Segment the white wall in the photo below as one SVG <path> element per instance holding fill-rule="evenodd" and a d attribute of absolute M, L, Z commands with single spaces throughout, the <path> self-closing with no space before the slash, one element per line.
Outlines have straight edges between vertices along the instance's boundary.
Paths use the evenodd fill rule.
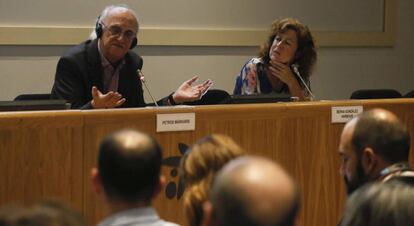
<path fill-rule="evenodd" d="M 319 48 L 319 59 L 317 68 L 312 78 L 312 87 L 318 99 L 347 99 L 354 89 L 368 88 L 393 88 L 405 93 L 414 88 L 414 21 L 411 16 L 414 9 L 414 1 L 410 0 L 398 0 L 396 45 L 392 48 Z M 257 53 L 258 47 L 177 47 L 146 46 L 135 49 L 144 59 L 144 66 L 143 71 L 146 76 L 150 89 L 156 98 L 160 98 L 170 93 L 183 81 L 193 75 L 199 75 L 202 80 L 209 78 L 213 79 L 215 83 L 215 88 L 224 89 L 232 93 L 235 76 L 239 71 L 244 62 Z M 50 91 L 53 81 L 56 63 L 59 57 L 68 46 L 0 46 L 0 100 L 11 100 L 17 95 L 23 93 L 45 93 Z M 324 10 L 322 5 L 319 10 Z"/>
<path fill-rule="evenodd" d="M 339 99 L 348 98 L 353 90 L 359 89 L 378 88 L 392 88 L 397 90 L 404 94 L 414 89 L 414 20 L 411 13 L 414 9 L 414 1 L 408 0 L 398 0 L 396 45 L 392 48 L 324 48 L 320 49 L 318 67 L 314 77 L 312 79 L 312 87 L 319 99 Z"/>

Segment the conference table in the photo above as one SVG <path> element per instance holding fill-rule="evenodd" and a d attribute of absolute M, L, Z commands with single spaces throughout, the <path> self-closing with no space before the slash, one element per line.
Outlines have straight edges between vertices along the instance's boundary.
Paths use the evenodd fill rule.
<path fill-rule="evenodd" d="M 384 99 L 380 100 L 355 100 L 226 105 L 196 106 L 162 107 L 82 111 L 78 110 L 16 112 L 0 112 L 0 205 L 17 202 L 27 204 L 31 204 L 46 198 L 58 198 L 68 203 L 73 207 L 83 213 L 91 225 L 96 224 L 106 213 L 102 198 L 94 192 L 90 180 L 90 169 L 96 165 L 99 141 L 107 134 L 121 128 L 133 128 L 153 135 L 162 146 L 164 159 L 175 159 L 174 163 L 165 164 L 161 172 L 167 177 L 167 186 L 153 203 L 163 219 L 186 225 L 182 203 L 182 196 L 178 189 L 179 177 L 177 173 L 179 160 L 186 146 L 190 146 L 199 138 L 214 133 L 225 134 L 231 137 L 250 154 L 268 157 L 280 163 L 293 177 L 299 185 L 301 198 L 300 224 L 307 226 L 336 225 L 342 214 L 346 197 L 344 185 L 339 172 L 340 159 L 337 150 L 341 133 L 344 123 L 333 122 L 334 108 L 359 107 L 365 111 L 377 107 L 388 109 L 397 114 L 409 129 L 410 133 L 414 135 L 414 99 Z M 194 130 L 157 132 L 157 117 L 188 115 L 194 117 Z M 410 154 L 410 164 L 414 163 L 414 155 Z"/>

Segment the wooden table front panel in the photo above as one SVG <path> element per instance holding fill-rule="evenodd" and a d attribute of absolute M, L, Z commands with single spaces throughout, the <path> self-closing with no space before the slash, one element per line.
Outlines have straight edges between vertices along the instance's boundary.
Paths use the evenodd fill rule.
<path fill-rule="evenodd" d="M 42 112 L 20 113 L 0 113 L 0 202 L 2 205 L 14 202 L 18 202 L 24 204 L 30 204 L 46 198 L 57 198 L 65 200 L 75 208 L 82 210 L 83 200 L 83 183 L 82 179 L 84 170 L 83 165 L 83 122 L 79 112 Z"/>
<path fill-rule="evenodd" d="M 2 177 L 0 183 L 7 186 L 0 186 L 0 203 L 4 204 L 11 201 L 33 202 L 45 196 L 54 196 L 59 197 L 82 210 L 91 224 L 96 224 L 106 213 L 103 203 L 93 191 L 90 182 L 90 169 L 96 165 L 98 144 L 106 134 L 122 128 L 135 128 L 153 135 L 163 147 L 165 158 L 182 156 L 178 149 L 179 144 L 190 145 L 200 138 L 213 133 L 225 134 L 231 137 L 249 153 L 268 157 L 277 161 L 290 172 L 297 181 L 301 190 L 302 205 L 300 216 L 301 225 L 309 226 L 336 225 L 341 215 L 346 197 L 343 183 L 339 173 L 339 160 L 337 149 L 343 124 L 331 124 L 331 107 L 336 106 L 352 106 L 363 105 L 365 110 L 375 107 L 383 107 L 396 113 L 409 128 L 410 132 L 414 135 L 414 100 L 406 99 L 395 100 L 331 101 L 296 103 L 234 105 L 204 106 L 185 108 L 118 109 L 114 110 L 60 112 L 48 112 L 29 115 L 21 113 L 7 113 L 0 116 L 0 168 Z M 156 114 L 181 113 L 194 112 L 196 116 L 196 129 L 192 131 L 156 133 Z M 162 218 L 185 225 L 182 201 L 176 197 L 167 198 L 164 190 L 156 200 L 155 205 Z M 173 172 L 177 168 L 164 166 L 162 172 L 166 177 L 170 186 L 176 186 L 179 178 Z M 409 162 L 414 163 L 412 154 Z"/>

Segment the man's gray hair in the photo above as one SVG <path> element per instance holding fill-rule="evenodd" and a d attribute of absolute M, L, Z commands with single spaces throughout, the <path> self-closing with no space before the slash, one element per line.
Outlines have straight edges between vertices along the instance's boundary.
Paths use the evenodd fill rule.
<path fill-rule="evenodd" d="M 89 40 L 93 40 L 97 38 L 97 35 L 95 29 L 97 24 L 100 23 L 106 19 L 113 10 L 118 9 L 120 8 L 129 10 L 135 17 L 137 20 L 137 33 L 139 29 L 139 22 L 138 17 L 134 11 L 129 7 L 125 4 L 118 4 L 116 5 L 112 5 L 106 6 L 97 19 L 94 27 L 89 37 Z"/>

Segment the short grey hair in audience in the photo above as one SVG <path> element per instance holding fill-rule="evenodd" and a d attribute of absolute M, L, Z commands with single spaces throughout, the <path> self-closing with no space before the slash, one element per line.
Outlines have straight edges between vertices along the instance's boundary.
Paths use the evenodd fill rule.
<path fill-rule="evenodd" d="M 344 216 L 340 226 L 378 226 L 382 225 L 391 226 L 401 226 L 414 225 L 414 187 L 412 183 L 405 181 L 407 178 L 396 178 L 389 181 L 372 183 L 366 185 L 355 191 L 348 199 Z"/>
<path fill-rule="evenodd" d="M 96 26 L 97 25 L 103 21 L 105 21 L 108 16 L 109 15 L 115 10 L 124 9 L 128 10 L 134 15 L 137 20 L 137 26 L 138 24 L 137 30 L 137 34 L 139 30 L 139 20 L 137 15 L 128 5 L 124 4 L 118 4 L 116 5 L 110 5 L 104 8 L 104 9 L 98 17 L 96 21 L 95 25 L 89 37 L 89 40 L 93 40 L 97 38 L 97 35 L 95 30 Z"/>
<path fill-rule="evenodd" d="M 61 201 L 55 200 L 46 200 L 35 204 L 32 206 L 26 206 L 15 204 L 5 206 L 0 209 L 0 226 L 86 226 L 85 220 L 81 214 L 73 209 L 68 205 Z"/>

